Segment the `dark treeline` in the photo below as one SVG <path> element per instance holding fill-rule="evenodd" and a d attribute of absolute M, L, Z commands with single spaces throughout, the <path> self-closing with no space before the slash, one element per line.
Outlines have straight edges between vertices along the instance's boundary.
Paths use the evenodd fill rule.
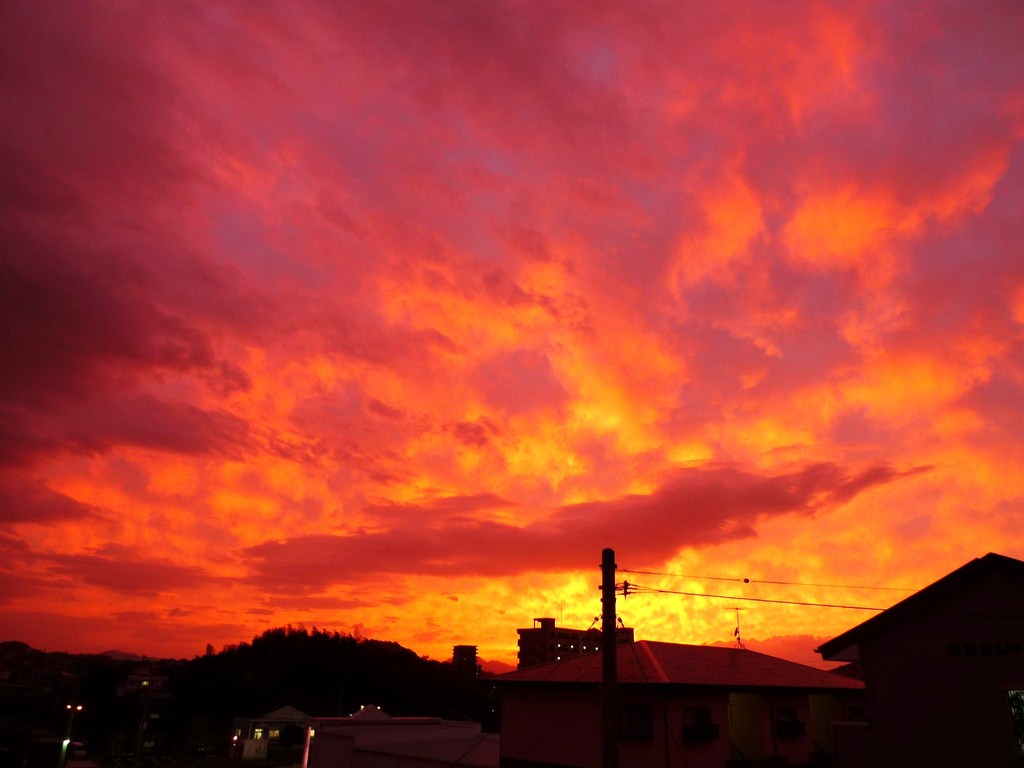
<path fill-rule="evenodd" d="M 172 693 L 194 713 L 213 717 L 229 712 L 236 715 L 257 716 L 287 704 L 315 716 L 349 715 L 365 704 L 376 704 L 392 715 L 434 715 L 458 719 L 475 719 L 478 715 L 480 684 L 460 678 L 451 664 L 425 659 L 397 643 L 368 640 L 325 630 L 286 627 L 270 630 L 246 643 L 225 648 L 222 652 L 195 658 L 177 668 L 172 683 Z"/>
<path fill-rule="evenodd" d="M 36 651 L 21 643 L 0 643 L 0 768 L 55 764 L 48 755 L 67 727 L 67 703 L 82 704 L 84 708 L 75 718 L 73 740 L 84 742 L 91 757 L 131 760 L 139 753 L 172 755 L 227 754 L 234 719 L 258 717 L 289 704 L 313 717 L 349 716 L 363 705 L 375 704 L 391 715 L 430 715 L 453 719 L 481 720 L 485 711 L 486 689 L 477 680 L 464 678 L 451 664 L 422 658 L 401 645 L 323 630 L 287 627 L 267 631 L 252 640 L 187 660 L 128 659 Z M 147 723 L 147 748 L 139 734 L 142 721 Z"/>

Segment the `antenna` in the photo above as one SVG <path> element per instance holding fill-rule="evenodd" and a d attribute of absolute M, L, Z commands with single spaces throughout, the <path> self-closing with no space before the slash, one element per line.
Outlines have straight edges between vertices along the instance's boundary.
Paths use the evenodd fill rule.
<path fill-rule="evenodd" d="M 745 649 L 745 645 L 742 640 L 740 626 L 740 612 L 742 609 L 738 607 L 732 607 L 736 614 L 736 625 L 733 634 L 738 648 Z"/>

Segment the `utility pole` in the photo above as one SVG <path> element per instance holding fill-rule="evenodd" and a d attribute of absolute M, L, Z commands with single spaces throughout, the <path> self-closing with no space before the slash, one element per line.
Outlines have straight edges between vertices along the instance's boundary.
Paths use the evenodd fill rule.
<path fill-rule="evenodd" d="M 617 658 L 616 613 L 615 552 L 610 548 L 605 548 L 602 553 L 602 649 L 603 671 L 601 692 L 602 696 L 603 768 L 618 768 L 618 737 Z"/>

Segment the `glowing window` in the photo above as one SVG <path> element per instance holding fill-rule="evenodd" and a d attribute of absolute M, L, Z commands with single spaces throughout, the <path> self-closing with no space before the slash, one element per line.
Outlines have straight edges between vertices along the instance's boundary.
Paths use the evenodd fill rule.
<path fill-rule="evenodd" d="M 253 738 L 257 740 L 261 740 L 263 738 L 264 730 L 262 727 L 256 727 L 253 732 Z"/>

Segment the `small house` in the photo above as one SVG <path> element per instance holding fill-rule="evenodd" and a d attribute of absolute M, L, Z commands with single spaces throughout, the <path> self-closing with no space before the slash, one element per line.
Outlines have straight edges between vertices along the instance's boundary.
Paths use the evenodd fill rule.
<path fill-rule="evenodd" d="M 737 647 L 694 646 L 663 642 L 642 641 L 617 646 L 618 753 L 620 766 L 660 766 L 666 768 L 723 768 L 734 765 L 809 765 L 835 753 L 834 723 L 862 710 L 863 684 L 858 680 Z M 510 672 L 492 679 L 500 694 L 501 718 L 500 765 L 504 768 L 550 767 L 599 768 L 602 764 L 602 655 L 591 654 Z"/>

